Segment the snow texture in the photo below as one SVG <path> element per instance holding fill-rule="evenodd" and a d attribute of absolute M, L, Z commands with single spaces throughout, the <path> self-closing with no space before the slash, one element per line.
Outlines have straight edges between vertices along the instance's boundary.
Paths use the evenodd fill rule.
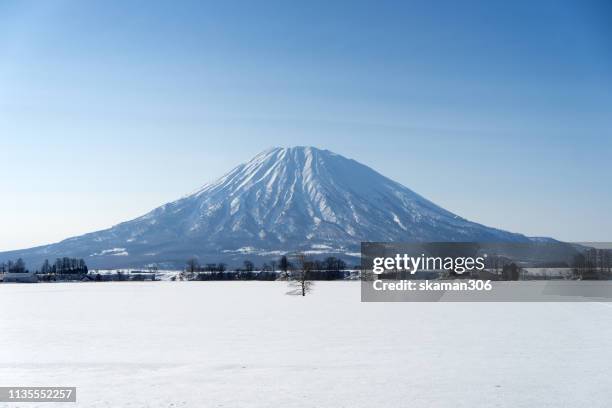
<path fill-rule="evenodd" d="M 263 407 L 348 407 L 525 408 L 540 407 L 606 408 L 610 406 L 612 375 L 611 369 L 612 308 L 604 303 L 360 303 L 360 282 L 316 282 L 313 293 L 305 298 L 285 295 L 287 284 L 279 282 L 128 282 L 119 283 L 33 284 L 0 284 L 0 384 L 5 385 L 48 386 L 77 386 L 77 407 Z M 27 407 L 72 407 L 76 404 L 27 403 Z M 20 406 L 0 403 L 0 408 Z"/>

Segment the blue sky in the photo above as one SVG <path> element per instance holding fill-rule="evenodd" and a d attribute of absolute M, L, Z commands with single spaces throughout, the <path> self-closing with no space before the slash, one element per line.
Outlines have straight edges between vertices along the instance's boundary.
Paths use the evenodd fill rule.
<path fill-rule="evenodd" d="M 455 213 L 481 223 L 531 235 L 544 235 L 566 240 L 612 241 L 612 187 L 612 3 L 604 1 L 430 2 L 246 2 L 3 1 L 0 5 L 0 174 L 0 250 L 29 247 L 104 228 L 142 214 L 160 204 L 179 197 L 271 146 L 311 145 L 326 148 L 365 163 Z"/>

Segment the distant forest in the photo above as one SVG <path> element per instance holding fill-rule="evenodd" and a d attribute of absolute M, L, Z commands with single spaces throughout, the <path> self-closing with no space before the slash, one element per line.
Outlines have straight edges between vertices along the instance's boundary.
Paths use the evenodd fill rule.
<path fill-rule="evenodd" d="M 197 258 L 188 259 L 183 269 L 171 280 L 198 280 L 203 281 L 226 280 L 291 280 L 292 275 L 303 272 L 305 280 L 339 280 L 356 277 L 349 270 L 361 270 L 360 266 L 349 267 L 343 260 L 335 257 L 328 257 L 322 260 L 311 259 L 300 253 L 287 256 L 282 256 L 275 260 L 265 262 L 258 266 L 249 260 L 244 260 L 240 267 L 229 268 L 225 263 L 207 263 L 201 264 Z M 41 281 L 64 280 L 124 281 L 131 280 L 155 280 L 159 270 L 154 264 L 140 270 L 133 270 L 128 273 L 118 270 L 110 274 L 101 274 L 96 271 L 90 271 L 84 259 L 64 257 L 56 259 L 52 264 L 47 259 L 35 272 Z M 583 280 L 607 280 L 612 278 L 612 250 L 606 250 L 590 248 L 583 253 L 576 255 L 572 263 L 566 266 L 567 271 L 556 278 L 558 279 Z M 519 280 L 542 279 L 542 277 L 528 275 L 524 269 L 507 259 L 490 259 L 493 263 L 487 266 L 486 273 L 487 279 L 502 280 Z M 22 258 L 12 261 L 0 263 L 0 273 L 30 273 Z M 400 279 L 396 273 L 380 275 L 380 279 Z M 449 279 L 459 278 L 451 273 L 440 276 Z"/>
<path fill-rule="evenodd" d="M 210 263 L 200 264 L 196 258 L 192 258 L 187 261 L 182 271 L 175 279 L 188 280 L 267 280 L 288 279 L 291 272 L 297 266 L 286 256 L 282 256 L 277 260 L 269 261 L 257 266 L 251 260 L 245 260 L 240 267 L 230 268 L 224 263 Z M 154 266 L 149 266 L 141 271 L 133 271 L 128 274 L 118 269 L 114 274 L 103 275 L 95 271 L 90 271 L 84 259 L 64 257 L 56 259 L 54 263 L 45 260 L 40 268 L 33 271 L 39 275 L 40 281 L 85 279 L 97 281 L 118 280 L 116 281 L 155 279 L 158 268 Z M 310 280 L 334 280 L 346 278 L 347 263 L 332 256 L 325 259 L 308 261 Z M 24 261 L 20 258 L 15 261 L 0 263 L 0 273 L 30 273 Z"/>
<path fill-rule="evenodd" d="M 52 264 L 46 259 L 41 267 L 34 272 L 44 274 L 88 274 L 88 268 L 83 258 L 72 258 L 64 257 L 62 258 L 57 258 L 55 262 Z M 15 261 L 9 261 L 5 263 L 0 263 L 0 272 L 19 273 L 25 273 L 29 272 L 24 261 L 20 258 Z"/>

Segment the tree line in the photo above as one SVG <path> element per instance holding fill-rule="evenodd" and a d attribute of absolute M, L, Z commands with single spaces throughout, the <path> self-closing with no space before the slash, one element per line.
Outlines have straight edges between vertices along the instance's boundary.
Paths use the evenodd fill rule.
<path fill-rule="evenodd" d="M 572 265 L 572 273 L 574 279 L 585 280 L 599 280 L 610 279 L 612 276 L 612 250 L 608 249 L 597 249 L 593 248 L 587 250 L 583 253 L 578 254 L 574 257 Z"/>
<path fill-rule="evenodd" d="M 13 261 L 9 260 L 8 262 L 4 262 L 0 263 L 0 272 L 5 273 L 24 273 L 29 271 L 26 268 L 25 262 L 20 258 L 15 261 Z"/>
<path fill-rule="evenodd" d="M 265 262 L 258 267 L 250 260 L 244 260 L 240 267 L 229 270 L 225 263 L 209 263 L 201 264 L 196 258 L 192 258 L 187 261 L 184 269 L 177 277 L 172 279 L 209 281 L 254 280 L 266 281 L 285 280 L 297 288 L 289 293 L 305 295 L 310 289 L 312 280 L 338 280 L 345 279 L 347 266 L 343 260 L 335 257 L 328 257 L 323 260 L 311 260 L 302 253 L 296 253 L 289 256 L 284 255 L 275 260 Z M 120 271 L 113 275 L 91 274 L 85 261 L 81 258 L 62 257 L 57 259 L 52 263 L 48 260 L 44 261 L 42 265 L 36 272 L 42 280 L 54 280 L 58 278 L 67 280 L 86 279 L 97 281 L 116 280 L 143 280 L 150 278 L 149 274 L 125 274 Z M 21 258 L 16 261 L 9 261 L 5 263 L 0 263 L 0 272 L 11 272 L 15 273 L 28 272 L 25 262 Z M 153 280 L 157 268 L 149 268 L 154 271 Z"/>
<path fill-rule="evenodd" d="M 55 262 L 52 264 L 46 259 L 40 269 L 35 271 L 36 273 L 45 274 L 55 274 L 59 275 L 66 274 L 88 274 L 88 268 L 83 258 L 74 258 L 64 257 L 62 258 L 57 258 Z M 15 261 L 11 261 L 0 263 L 0 272 L 19 273 L 24 273 L 29 272 L 24 261 L 20 258 Z"/>
<path fill-rule="evenodd" d="M 288 257 L 284 255 L 277 260 L 262 264 L 259 270 L 255 270 L 253 262 L 249 260 L 243 261 L 243 266 L 232 271 L 227 271 L 224 264 L 207 264 L 203 268 L 195 257 L 187 261 L 185 269 L 177 278 L 181 280 L 200 280 L 204 281 L 217 280 L 254 280 L 267 281 L 284 280 L 288 281 L 291 289 L 287 294 L 292 295 L 304 296 L 312 290 L 313 281 L 320 280 L 338 280 L 347 278 L 345 272 L 347 268 L 346 262 L 334 257 L 329 257 L 324 260 L 311 260 L 303 252 L 297 252 Z"/>
<path fill-rule="evenodd" d="M 305 262 L 307 263 L 308 274 L 309 280 L 331 280 L 344 279 L 347 266 L 343 260 L 335 257 L 328 257 L 323 260 L 309 260 L 301 254 L 290 258 L 284 255 L 277 260 L 264 262 L 258 269 L 251 260 L 244 260 L 241 267 L 235 268 L 230 271 L 227 270 L 227 265 L 223 263 L 218 264 L 210 263 L 201 265 L 197 258 L 192 258 L 187 261 L 184 272 L 178 279 L 193 280 L 275 280 L 279 279 L 289 280 L 291 273 L 298 269 L 302 270 Z"/>
<path fill-rule="evenodd" d="M 45 274 L 88 274 L 88 268 L 83 258 L 72 258 L 64 257 L 62 258 L 57 258 L 52 265 L 48 260 L 45 260 L 41 268 L 40 273 Z"/>

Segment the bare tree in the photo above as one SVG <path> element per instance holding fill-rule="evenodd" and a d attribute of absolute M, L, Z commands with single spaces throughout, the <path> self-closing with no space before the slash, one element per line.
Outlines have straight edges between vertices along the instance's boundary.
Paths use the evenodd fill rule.
<path fill-rule="evenodd" d="M 310 280 L 310 276 L 313 269 L 313 262 L 307 259 L 303 253 L 298 253 L 293 256 L 295 260 L 293 264 L 294 266 L 289 273 L 290 284 L 294 289 L 288 292 L 287 294 L 304 296 L 312 290 L 312 283 Z"/>
<path fill-rule="evenodd" d="M 195 278 L 196 272 L 200 272 L 200 265 L 197 259 L 195 258 L 191 258 L 187 261 L 185 271 L 186 272 L 179 274 L 179 279 L 182 280 L 191 280 Z"/>
<path fill-rule="evenodd" d="M 254 264 L 250 260 L 246 260 L 243 262 L 244 270 L 249 273 L 253 272 L 254 268 Z"/>
<path fill-rule="evenodd" d="M 280 271 L 282 272 L 281 277 L 281 279 L 285 280 L 289 280 L 289 276 L 288 272 L 291 266 L 287 256 L 283 255 L 279 260 L 278 266 Z"/>
<path fill-rule="evenodd" d="M 199 269 L 200 268 L 198 260 L 196 258 L 192 258 L 188 260 L 186 264 L 186 271 L 192 273 L 197 272 Z"/>
<path fill-rule="evenodd" d="M 157 274 L 159 269 L 157 265 L 153 264 L 149 264 L 151 265 L 148 265 L 148 271 L 151 277 L 152 281 L 154 281 L 156 280 L 156 276 Z"/>

